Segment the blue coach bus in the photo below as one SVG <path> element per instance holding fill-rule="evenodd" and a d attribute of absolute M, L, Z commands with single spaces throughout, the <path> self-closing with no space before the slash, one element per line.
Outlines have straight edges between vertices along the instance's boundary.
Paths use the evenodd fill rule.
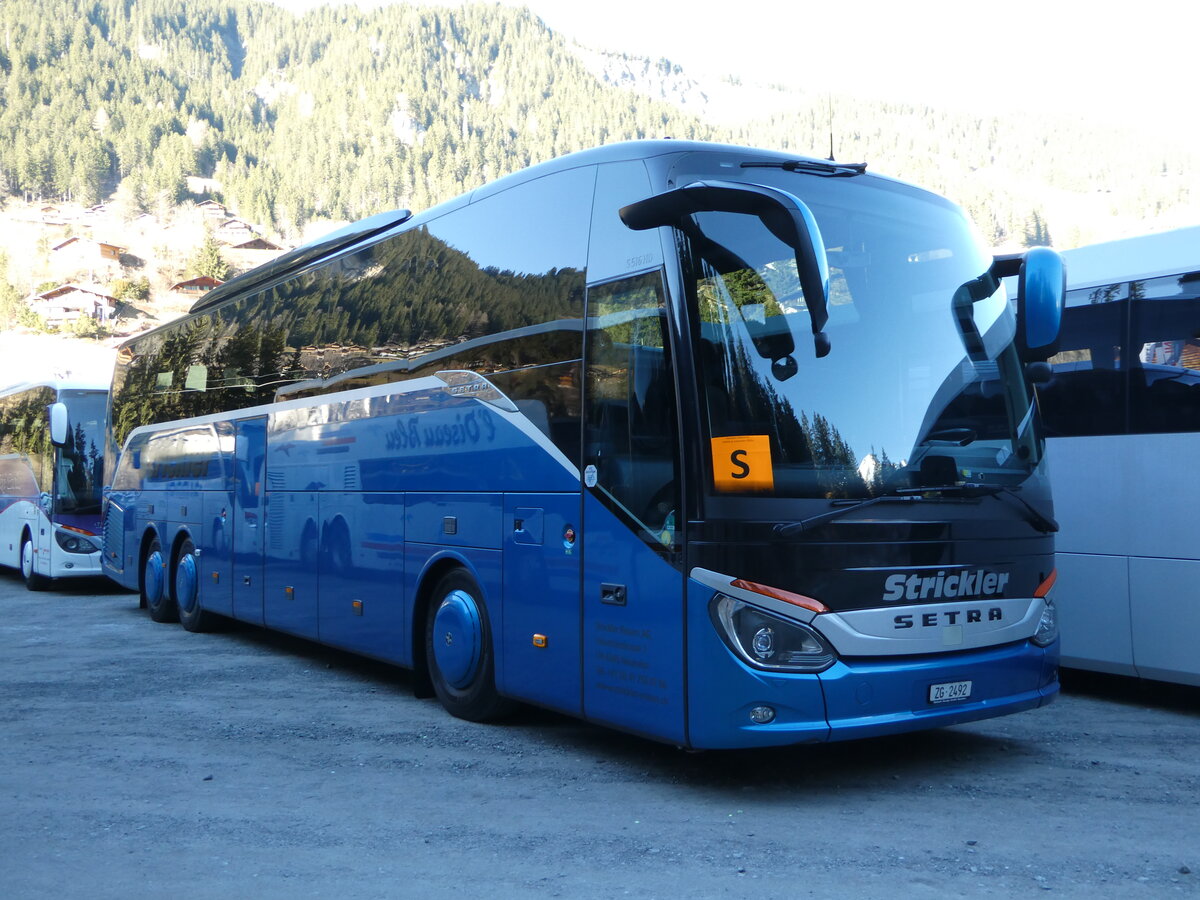
<path fill-rule="evenodd" d="M 101 575 L 100 524 L 107 387 L 88 380 L 50 379 L 0 388 L 0 565 L 19 570 L 29 591 L 45 590 L 57 578 Z"/>
<path fill-rule="evenodd" d="M 413 668 L 415 687 L 463 719 L 493 720 L 519 700 L 690 748 L 732 748 L 844 739 L 952 724 L 1039 706 L 1057 695 L 1058 637 L 1052 601 L 1054 524 L 1032 387 L 1053 349 L 1062 299 L 1062 264 L 1051 250 L 1000 260 L 983 253 L 961 211 L 944 199 L 852 166 L 733 146 L 665 141 L 624 143 L 574 154 L 514 174 L 422 213 L 381 213 L 216 288 L 183 317 L 121 347 L 112 386 L 104 560 L 107 574 L 139 595 L 153 618 L 201 631 L 223 615 Z M 1013 310 L 998 279 L 1020 270 L 1022 287 Z"/>

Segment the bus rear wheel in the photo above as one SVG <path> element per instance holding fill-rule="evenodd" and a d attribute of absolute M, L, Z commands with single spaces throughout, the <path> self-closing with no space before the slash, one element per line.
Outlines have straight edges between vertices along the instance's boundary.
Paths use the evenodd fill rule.
<path fill-rule="evenodd" d="M 172 598 L 177 610 L 180 623 L 190 632 L 199 633 L 211 630 L 213 625 L 212 614 L 205 611 L 200 605 L 199 592 L 199 567 L 196 556 L 196 548 L 191 539 L 186 539 L 179 547 L 173 568 L 172 591 Z"/>
<path fill-rule="evenodd" d="M 147 547 L 142 568 L 142 603 L 148 611 L 151 619 L 156 622 L 163 623 L 178 621 L 178 611 L 168 589 L 166 578 L 167 571 L 159 540 L 155 537 Z"/>
<path fill-rule="evenodd" d="M 49 585 L 50 580 L 36 572 L 36 562 L 34 546 L 30 534 L 27 532 L 23 535 L 20 554 L 21 572 L 27 589 L 31 591 L 45 591 Z"/>
<path fill-rule="evenodd" d="M 441 577 L 435 588 L 426 621 L 425 646 L 428 669 L 435 693 L 446 710 L 456 717 L 477 722 L 496 721 L 512 711 L 514 703 L 496 692 L 493 645 L 489 620 L 480 588 L 466 570 L 456 569 Z"/>

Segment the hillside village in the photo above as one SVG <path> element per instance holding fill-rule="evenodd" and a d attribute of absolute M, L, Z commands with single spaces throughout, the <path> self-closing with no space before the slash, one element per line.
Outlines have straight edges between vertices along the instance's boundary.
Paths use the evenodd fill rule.
<path fill-rule="evenodd" d="M 248 270 L 289 249 L 261 226 L 243 220 L 214 199 L 202 199 L 154 213 L 131 213 L 119 198 L 88 207 L 58 202 L 9 202 L 0 216 L 0 244 L 8 252 L 8 278 L 34 316 L 23 316 L 18 331 L 59 333 L 117 341 L 184 314 L 198 297 L 237 274 Z M 224 278 L 196 270 L 206 248 L 211 247 Z"/>

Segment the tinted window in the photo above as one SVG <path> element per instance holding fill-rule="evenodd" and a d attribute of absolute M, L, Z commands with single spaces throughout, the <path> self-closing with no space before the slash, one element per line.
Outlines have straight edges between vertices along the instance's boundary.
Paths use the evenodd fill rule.
<path fill-rule="evenodd" d="M 51 489 L 53 473 L 53 447 L 50 442 L 49 432 L 48 407 L 56 401 L 55 391 L 48 387 L 38 387 L 15 394 L 0 398 L 0 456 L 12 455 L 22 457 L 28 461 L 28 468 L 41 491 L 47 492 Z"/>
<path fill-rule="evenodd" d="M 1048 436 L 1200 431 L 1200 272 L 1102 286 L 1069 292 L 1062 334 L 1062 351 L 1051 360 L 1055 374 L 1054 380 L 1039 391 Z"/>
<path fill-rule="evenodd" d="M 99 511 L 100 506 L 103 458 L 101 452 L 107 394 L 96 391 L 63 391 L 61 397 L 68 410 L 68 431 L 67 440 L 60 450 L 58 462 L 59 470 L 56 482 L 55 510 L 62 512 L 84 513 Z"/>
<path fill-rule="evenodd" d="M 132 428 L 145 424 L 392 382 L 454 369 L 468 369 L 487 376 L 536 420 L 572 460 L 579 456 L 579 369 L 582 356 L 583 289 L 595 169 L 585 168 L 551 175 L 498 193 L 304 273 L 253 296 L 228 302 L 136 342 L 114 377 L 114 444 L 119 446 Z"/>
<path fill-rule="evenodd" d="M 1053 381 L 1038 391 L 1047 436 L 1051 437 L 1122 433 L 1126 430 L 1126 374 L 1122 350 L 1128 314 L 1129 292 L 1127 283 L 1068 292 L 1061 334 L 1060 352 L 1050 360 L 1054 373 Z"/>
<path fill-rule="evenodd" d="M 1134 305 L 1132 324 L 1130 389 L 1131 430 L 1135 432 L 1171 432 L 1200 430 L 1200 273 L 1186 274 L 1131 283 L 1131 293 L 1139 299 Z"/>
<path fill-rule="evenodd" d="M 660 273 L 651 273 L 589 288 L 588 303 L 587 450 L 584 461 L 595 468 L 595 487 L 621 517 L 641 528 L 644 537 L 661 547 L 673 545 L 678 501 L 676 404 Z M 592 486 L 589 473 L 584 478 Z"/>

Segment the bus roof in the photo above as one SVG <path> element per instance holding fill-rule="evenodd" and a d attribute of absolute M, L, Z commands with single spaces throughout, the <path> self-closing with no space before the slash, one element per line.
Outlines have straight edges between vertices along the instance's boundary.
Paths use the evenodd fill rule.
<path fill-rule="evenodd" d="M 1102 285 L 1183 273 L 1200 269 L 1200 225 L 1091 245 L 1061 252 L 1066 264 L 1068 289 L 1074 290 Z"/>
<path fill-rule="evenodd" d="M 109 384 L 86 379 L 66 378 L 68 379 L 43 379 L 19 383 L 7 386 L 0 387 L 0 397 L 15 395 L 38 387 L 48 387 L 56 391 L 67 390 L 90 391 L 99 391 L 108 392 Z"/>

